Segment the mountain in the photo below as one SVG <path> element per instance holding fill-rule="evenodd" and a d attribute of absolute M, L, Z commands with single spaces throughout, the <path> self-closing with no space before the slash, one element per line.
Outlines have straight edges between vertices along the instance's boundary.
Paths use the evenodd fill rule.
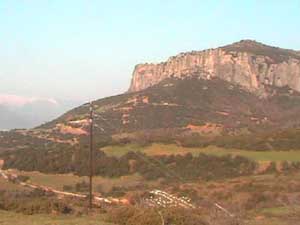
<path fill-rule="evenodd" d="M 194 51 L 186 53 L 182 53 L 176 56 L 170 58 L 165 62 L 157 64 L 140 64 L 136 66 L 133 75 L 132 82 L 128 92 L 139 91 L 158 83 L 163 80 L 169 77 L 175 77 L 182 78 L 196 73 L 204 79 L 209 79 L 213 77 L 217 77 L 232 83 L 238 84 L 255 93 L 261 95 L 265 94 L 265 87 L 270 85 L 277 87 L 282 87 L 287 86 L 296 91 L 300 91 L 300 56 L 299 52 L 270 46 L 251 40 L 242 40 L 242 41 L 218 48 L 199 51 Z"/>
<path fill-rule="evenodd" d="M 93 102 L 95 120 L 95 143 L 100 146 L 104 140 L 112 143 L 137 142 L 173 142 L 184 145 L 214 145 L 233 148 L 261 149 L 266 150 L 270 149 L 287 150 L 291 148 L 300 148 L 300 144 L 298 140 L 300 123 L 300 95 L 298 91 L 298 82 L 300 78 L 299 67 L 299 53 L 295 51 L 282 49 L 268 46 L 252 41 L 247 40 L 216 49 L 182 54 L 158 65 L 148 64 L 136 66 L 131 85 L 128 92 L 120 95 L 97 100 Z M 34 148 L 45 149 L 50 146 L 64 145 L 75 146 L 85 144 L 88 140 L 89 124 L 89 104 L 85 104 L 67 112 L 54 120 L 33 129 L 4 132 L 0 134 L 0 149 L 30 149 Z"/>
<path fill-rule="evenodd" d="M 195 137 L 207 144 L 218 144 L 220 136 L 224 139 L 228 138 L 270 133 L 299 127 L 300 123 L 300 94 L 295 92 L 291 93 L 289 88 L 277 88 L 271 89 L 272 96 L 261 98 L 245 90 L 241 86 L 232 84 L 217 78 L 206 80 L 197 77 L 190 77 L 183 79 L 170 78 L 142 91 L 125 94 L 102 99 L 93 102 L 95 120 L 95 142 L 98 143 L 109 138 L 114 142 L 142 141 L 146 143 L 155 141 L 164 142 L 174 141 L 185 142 L 184 138 Z M 55 120 L 30 130 L 17 130 L 0 136 L 0 143 L 5 147 L 14 148 L 18 146 L 22 148 L 27 147 L 31 149 L 31 145 L 44 147 L 47 142 L 70 144 L 74 146 L 80 143 L 84 143 L 88 140 L 89 124 L 89 104 L 85 104 L 68 112 Z M 228 142 L 223 142 L 233 148 L 234 141 L 230 138 Z M 247 137 L 246 141 L 255 139 Z"/>
<path fill-rule="evenodd" d="M 8 107 L 3 105 L 0 105 L 0 130 L 7 130 L 18 127 L 28 127 L 29 125 L 28 121 L 19 115 Z"/>
<path fill-rule="evenodd" d="M 27 102 L 20 104 L 15 104 L 15 102 L 11 102 L 7 101 L 0 103 L 0 130 L 7 130 L 21 128 L 32 128 L 41 124 L 45 122 L 50 121 L 64 113 L 65 111 L 70 109 L 79 103 L 72 103 L 68 101 L 50 101 L 46 99 L 35 99 L 37 100 Z"/>

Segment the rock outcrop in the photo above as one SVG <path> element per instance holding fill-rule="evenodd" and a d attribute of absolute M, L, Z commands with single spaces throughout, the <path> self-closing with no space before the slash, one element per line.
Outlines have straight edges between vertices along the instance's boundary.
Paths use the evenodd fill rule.
<path fill-rule="evenodd" d="M 217 77 L 230 82 L 238 84 L 253 92 L 264 93 L 265 87 L 270 85 L 278 87 L 287 86 L 296 91 L 300 91 L 300 56 L 299 51 L 288 50 L 269 46 L 250 40 L 244 40 L 233 44 L 214 49 L 210 49 L 202 51 L 195 51 L 186 53 L 182 53 L 174 57 L 169 58 L 167 61 L 159 64 L 140 64 L 135 67 L 129 92 L 140 91 L 156 84 L 168 77 L 174 77 L 183 78 L 187 76 L 196 75 L 205 79 L 209 79 Z"/>

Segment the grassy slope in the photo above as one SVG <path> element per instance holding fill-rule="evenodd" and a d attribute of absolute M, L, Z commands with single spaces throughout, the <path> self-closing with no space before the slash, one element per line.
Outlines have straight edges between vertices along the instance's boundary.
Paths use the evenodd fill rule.
<path fill-rule="evenodd" d="M 145 153 L 150 155 L 171 154 L 180 154 L 191 153 L 196 155 L 202 153 L 215 155 L 220 156 L 229 154 L 242 156 L 258 161 L 290 161 L 296 162 L 300 161 L 300 151 L 255 151 L 232 149 L 227 149 L 211 146 L 204 148 L 190 148 L 182 147 L 175 145 L 171 144 L 167 145 L 163 144 L 153 144 L 149 146 L 143 147 L 136 145 L 111 146 L 106 147 L 102 149 L 108 154 L 118 157 L 130 151 L 141 151 Z"/>
<path fill-rule="evenodd" d="M 102 215 L 92 216 L 82 216 L 78 217 L 74 216 L 68 216 L 60 215 L 62 216 L 48 215 L 25 215 L 17 213 L 4 211 L 0 210 L 0 224 L 3 225 L 79 225 L 77 224 L 84 225 L 109 225 L 109 223 L 107 223 L 103 222 L 103 217 Z"/>

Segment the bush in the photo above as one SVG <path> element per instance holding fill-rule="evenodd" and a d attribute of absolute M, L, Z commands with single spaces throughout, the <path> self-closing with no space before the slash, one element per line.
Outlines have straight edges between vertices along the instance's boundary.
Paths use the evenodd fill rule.
<path fill-rule="evenodd" d="M 264 173 L 268 173 L 266 174 L 270 173 L 274 173 L 278 172 L 277 169 L 276 163 L 275 162 L 271 162 L 264 172 Z"/>
<path fill-rule="evenodd" d="M 63 191 L 68 192 L 75 190 L 74 189 L 72 185 L 63 185 Z"/>
<path fill-rule="evenodd" d="M 89 190 L 89 184 L 87 182 L 83 181 L 82 182 L 76 183 L 75 186 L 75 191 L 78 192 L 88 192 Z"/>
<path fill-rule="evenodd" d="M 258 192 L 253 192 L 250 197 L 245 204 L 245 208 L 248 210 L 265 207 L 274 207 L 279 206 L 279 204 L 277 200 L 277 196 L 278 197 L 276 193 Z"/>
<path fill-rule="evenodd" d="M 19 174 L 18 179 L 20 182 L 25 182 L 29 180 L 29 177 L 24 175 L 20 175 Z"/>

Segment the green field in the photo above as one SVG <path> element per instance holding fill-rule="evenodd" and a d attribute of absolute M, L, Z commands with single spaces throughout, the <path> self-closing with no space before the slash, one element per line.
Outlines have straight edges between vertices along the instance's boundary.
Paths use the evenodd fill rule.
<path fill-rule="evenodd" d="M 103 151 L 107 154 L 111 156 L 122 157 L 120 156 L 124 155 L 129 152 L 145 152 L 146 147 L 144 147 L 134 144 L 129 144 L 125 145 L 120 145 L 108 146 L 100 149 Z"/>
<path fill-rule="evenodd" d="M 119 157 L 131 151 L 138 151 L 143 152 L 149 155 L 160 155 L 181 154 L 192 153 L 193 155 L 197 155 L 201 153 L 214 155 L 218 156 L 229 155 L 227 154 L 243 156 L 252 159 L 256 161 L 274 161 L 276 162 L 281 161 L 300 162 L 300 151 L 254 151 L 234 149 L 228 149 L 211 146 L 204 148 L 191 148 L 181 147 L 174 144 L 164 145 L 166 144 L 154 144 L 144 147 L 136 145 L 130 145 L 117 146 L 109 146 L 102 149 L 106 154 Z"/>
<path fill-rule="evenodd" d="M 42 214 L 36 215 L 25 215 L 17 213 L 0 210 L 0 224 L 3 225 L 109 225 L 109 223 L 103 222 L 103 215 L 89 216 L 82 216 L 50 215 L 46 215 Z"/>

